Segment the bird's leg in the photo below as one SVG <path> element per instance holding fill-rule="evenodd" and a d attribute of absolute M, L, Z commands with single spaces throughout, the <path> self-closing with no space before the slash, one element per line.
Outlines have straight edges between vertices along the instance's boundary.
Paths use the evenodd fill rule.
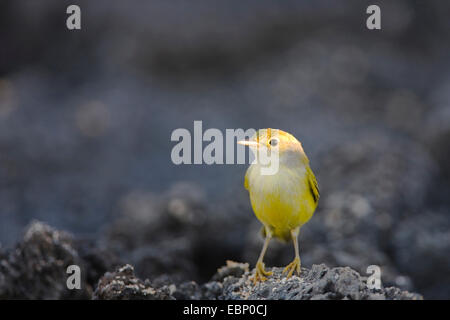
<path fill-rule="evenodd" d="M 286 278 L 290 278 L 294 272 L 295 270 L 299 276 L 300 275 L 301 269 L 301 262 L 299 254 L 298 239 L 299 228 L 296 229 L 292 230 L 291 231 L 291 237 L 293 241 L 294 245 L 295 253 L 295 257 L 293 261 L 284 268 L 283 273 L 289 272 L 288 273 Z"/>
<path fill-rule="evenodd" d="M 266 271 L 264 267 L 263 259 L 267 249 L 272 236 L 271 231 L 266 228 L 266 235 L 264 244 L 261 252 L 256 264 L 255 270 L 255 274 L 251 277 L 251 279 L 255 285 L 259 281 L 264 281 L 268 279 L 265 277 L 272 275 L 272 272 Z"/>

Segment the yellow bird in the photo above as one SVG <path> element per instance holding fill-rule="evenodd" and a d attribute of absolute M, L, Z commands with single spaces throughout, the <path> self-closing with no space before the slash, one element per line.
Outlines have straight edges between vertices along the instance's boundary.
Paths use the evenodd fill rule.
<path fill-rule="evenodd" d="M 263 233 L 265 240 L 263 247 L 257 262 L 253 279 L 254 283 L 266 280 L 272 273 L 265 270 L 263 260 L 270 241 L 272 237 L 285 241 L 293 240 L 295 252 L 295 258 L 282 272 L 287 274 L 288 279 L 296 271 L 299 276 L 301 264 L 297 240 L 300 228 L 312 217 L 319 201 L 319 191 L 316 179 L 309 165 L 309 161 L 299 141 L 292 135 L 280 129 L 259 129 L 250 140 L 238 141 L 241 145 L 248 146 L 256 155 L 264 153 L 274 156 L 278 159 L 278 170 L 273 174 L 264 174 L 262 168 L 268 165 L 258 161 L 253 162 L 246 172 L 244 186 L 248 190 L 251 203 L 254 212 L 259 221 L 263 224 Z"/>

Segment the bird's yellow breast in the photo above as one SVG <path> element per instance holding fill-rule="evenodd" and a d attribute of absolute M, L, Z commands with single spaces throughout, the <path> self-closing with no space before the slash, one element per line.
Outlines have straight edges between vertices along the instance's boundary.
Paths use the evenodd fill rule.
<path fill-rule="evenodd" d="M 264 225 L 272 230 L 274 236 L 280 238 L 285 239 L 289 237 L 289 232 L 294 229 L 303 225 L 311 218 L 317 205 L 318 195 L 315 196 L 312 188 L 316 187 L 315 179 L 314 175 L 308 165 L 293 168 L 280 165 L 277 173 L 273 175 L 261 175 L 258 164 L 253 164 L 249 168 L 246 174 L 245 181 L 245 185 L 249 192 L 252 207 L 256 216 Z"/>

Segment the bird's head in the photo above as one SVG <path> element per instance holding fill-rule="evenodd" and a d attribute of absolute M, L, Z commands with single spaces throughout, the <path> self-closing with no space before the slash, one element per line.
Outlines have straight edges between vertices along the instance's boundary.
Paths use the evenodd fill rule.
<path fill-rule="evenodd" d="M 278 154 L 280 161 L 284 162 L 286 161 L 300 159 L 304 162 L 308 161 L 301 144 L 294 136 L 282 130 L 269 128 L 258 130 L 253 137 L 248 140 L 244 140 L 238 141 L 238 144 L 248 146 L 254 153 L 264 151 L 270 154 L 274 152 Z"/>

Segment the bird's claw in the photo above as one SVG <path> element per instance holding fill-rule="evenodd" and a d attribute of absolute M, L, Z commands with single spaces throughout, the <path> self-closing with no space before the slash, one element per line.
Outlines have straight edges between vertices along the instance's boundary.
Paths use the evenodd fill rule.
<path fill-rule="evenodd" d="M 266 281 L 268 276 L 272 275 L 274 273 L 270 271 L 266 271 L 264 268 L 264 263 L 260 262 L 259 261 L 256 265 L 255 270 L 255 274 L 250 278 L 253 282 L 255 286 L 259 281 Z"/>
<path fill-rule="evenodd" d="M 287 277 L 288 278 L 290 278 L 293 274 L 295 270 L 299 276 L 301 272 L 301 262 L 299 257 L 296 257 L 293 261 L 284 268 L 283 273 L 283 274 L 287 272 L 288 272 Z"/>

